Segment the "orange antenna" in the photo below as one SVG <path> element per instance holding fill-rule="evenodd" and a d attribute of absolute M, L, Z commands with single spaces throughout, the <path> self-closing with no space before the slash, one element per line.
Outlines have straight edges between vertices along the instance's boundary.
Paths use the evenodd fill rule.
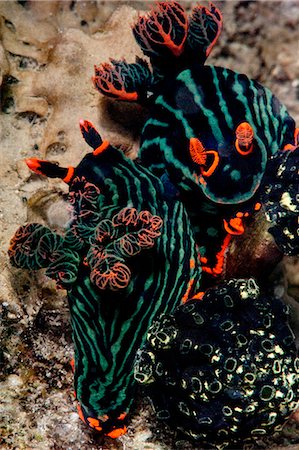
<path fill-rule="evenodd" d="M 245 156 L 249 154 L 253 151 L 253 142 L 254 134 L 253 130 L 251 126 L 248 122 L 242 122 L 237 128 L 235 134 L 236 132 L 236 137 L 235 146 L 239 154 L 243 156 Z"/>

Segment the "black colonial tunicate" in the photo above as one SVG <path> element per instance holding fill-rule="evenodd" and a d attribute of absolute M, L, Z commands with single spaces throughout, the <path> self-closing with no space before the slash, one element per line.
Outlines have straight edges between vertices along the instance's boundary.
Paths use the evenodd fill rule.
<path fill-rule="evenodd" d="M 263 196 L 263 201 L 265 205 L 266 216 L 271 225 L 269 231 L 272 234 L 277 245 L 284 254 L 295 255 L 299 254 L 299 224 L 298 220 L 299 208 L 299 197 L 298 193 L 299 179 L 298 164 L 299 166 L 299 147 L 295 148 L 291 151 L 282 151 L 275 155 L 270 162 L 271 174 L 265 179 L 265 190 Z"/>
<path fill-rule="evenodd" d="M 224 291 L 223 285 L 208 290 L 201 300 L 191 300 L 176 309 L 173 314 L 163 316 L 149 330 L 146 344 L 139 354 L 135 366 L 135 377 L 143 386 L 146 392 L 151 398 L 156 411 L 168 411 L 167 423 L 178 428 L 193 440 L 198 441 L 202 446 L 206 444 L 223 447 L 230 445 L 240 445 L 250 439 L 272 433 L 281 425 L 296 407 L 298 400 L 299 379 L 298 374 L 299 365 L 293 335 L 287 323 L 287 312 L 279 299 L 261 293 L 255 280 L 229 280 Z M 177 338 L 169 340 L 170 345 L 163 350 L 156 339 L 157 332 L 163 330 L 163 324 L 171 324 L 171 335 L 175 334 Z M 141 377 L 145 360 L 150 361 L 151 371 L 155 376 L 148 381 Z M 176 383 L 170 387 L 166 381 L 165 372 Z M 162 362 L 165 373 L 154 371 Z M 199 315 L 204 319 L 198 324 L 193 318 Z M 233 308 L 230 301 L 225 302 L 228 297 L 233 300 Z"/>

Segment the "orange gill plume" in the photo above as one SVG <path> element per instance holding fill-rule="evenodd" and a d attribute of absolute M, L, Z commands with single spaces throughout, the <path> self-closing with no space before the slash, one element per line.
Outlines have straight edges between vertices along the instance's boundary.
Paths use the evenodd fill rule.
<path fill-rule="evenodd" d="M 242 122 L 237 128 L 235 133 L 236 135 L 235 147 L 239 154 L 243 156 L 245 156 L 249 154 L 253 151 L 253 144 L 254 134 L 253 130 L 251 126 L 248 122 Z"/>
<path fill-rule="evenodd" d="M 155 6 L 146 15 L 138 17 L 138 21 L 133 28 L 133 31 L 137 39 L 141 44 L 145 54 L 151 55 L 155 55 L 159 47 L 163 46 L 169 49 L 172 54 L 176 57 L 180 56 L 184 49 L 185 42 L 187 38 L 188 24 L 188 19 L 183 7 L 177 2 L 157 2 Z"/>
<path fill-rule="evenodd" d="M 135 101 L 139 98 L 137 92 L 127 92 L 124 75 L 122 73 L 121 66 L 112 63 L 103 63 L 98 66 L 94 65 L 95 72 L 95 76 L 92 77 L 92 79 L 96 88 L 97 89 L 104 94 L 115 98 L 119 100 L 128 101 Z"/>

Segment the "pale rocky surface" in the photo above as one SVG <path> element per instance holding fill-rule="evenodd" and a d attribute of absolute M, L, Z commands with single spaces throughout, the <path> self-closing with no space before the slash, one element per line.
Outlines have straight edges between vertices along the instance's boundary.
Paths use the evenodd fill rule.
<path fill-rule="evenodd" d="M 30 274 L 10 267 L 7 258 L 9 240 L 19 225 L 27 221 L 37 221 L 62 230 L 68 217 L 65 201 L 66 186 L 56 180 L 48 180 L 30 173 L 22 159 L 31 156 L 45 158 L 65 164 L 76 165 L 88 150 L 81 137 L 78 124 L 80 118 L 91 120 L 101 132 L 104 138 L 135 154 L 144 113 L 138 106 L 117 103 L 102 98 L 92 85 L 93 65 L 114 58 L 126 57 L 132 63 L 136 54 L 141 55 L 130 31 L 137 9 L 148 8 L 150 2 L 84 1 L 0 1 L 0 83 L 2 83 L 0 125 L 1 142 L 0 159 L 0 302 L 0 330 L 1 336 L 0 361 L 0 449 L 46 450 L 51 449 L 110 450 L 115 449 L 146 450 L 194 449 L 191 444 L 180 442 L 162 425 L 156 423 L 152 412 L 146 402 L 139 400 L 127 434 L 116 441 L 96 437 L 78 420 L 73 400 L 72 375 L 69 363 L 73 352 L 65 291 L 56 292 L 54 284 L 39 273 Z M 268 1 L 246 2 L 216 2 L 224 14 L 224 30 L 209 62 L 243 72 L 271 88 L 299 123 L 299 1 Z M 295 422 L 289 422 L 279 437 L 258 443 L 257 448 L 269 448 L 279 444 L 289 450 L 299 449 L 299 429 Z M 293 304 L 299 305 L 299 264 L 297 258 L 285 258 L 284 269 Z M 282 293 L 287 290 L 287 285 L 278 279 L 277 287 Z M 186 8 L 191 8 L 194 2 L 182 2 Z"/>

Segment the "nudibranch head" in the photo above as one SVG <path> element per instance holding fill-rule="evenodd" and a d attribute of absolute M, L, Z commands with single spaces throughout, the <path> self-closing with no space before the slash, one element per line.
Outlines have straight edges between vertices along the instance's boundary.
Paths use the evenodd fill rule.
<path fill-rule="evenodd" d="M 235 279 L 207 291 L 201 300 L 191 300 L 179 307 L 170 315 L 163 315 L 149 329 L 146 346 L 138 353 L 135 368 L 135 377 L 144 387 L 146 392 L 152 399 L 157 417 L 176 427 L 192 439 L 200 443 L 218 446 L 236 445 L 249 439 L 266 435 L 280 429 L 287 417 L 298 407 L 299 369 L 299 362 L 292 332 L 287 324 L 286 308 L 278 299 L 262 294 L 254 279 L 239 280 Z"/>

